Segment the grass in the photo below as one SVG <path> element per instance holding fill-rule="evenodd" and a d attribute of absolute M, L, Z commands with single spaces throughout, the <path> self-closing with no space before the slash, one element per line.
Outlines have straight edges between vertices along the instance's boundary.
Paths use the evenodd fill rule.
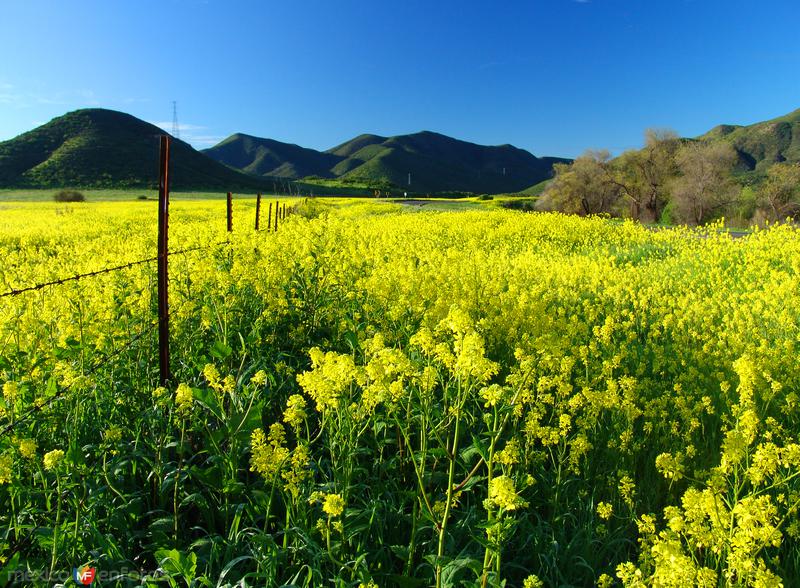
<path fill-rule="evenodd" d="M 85 194 L 87 201 L 92 202 L 141 200 L 140 196 L 146 196 L 148 200 L 158 200 L 158 191 L 141 189 L 82 189 L 81 192 Z M 51 202 L 59 189 L 0 189 L 0 202 L 6 201 L 11 202 Z M 170 191 L 170 200 L 205 200 L 226 199 L 227 192 L 211 191 Z M 281 200 L 297 200 L 299 197 L 291 197 L 284 195 L 272 195 L 264 193 L 262 195 L 263 199 Z M 234 193 L 234 199 L 255 199 L 256 192 L 249 193 Z"/>

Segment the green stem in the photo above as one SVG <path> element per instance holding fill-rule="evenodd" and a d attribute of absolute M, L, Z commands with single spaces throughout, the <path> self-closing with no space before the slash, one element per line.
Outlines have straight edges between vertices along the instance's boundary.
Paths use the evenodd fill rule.
<path fill-rule="evenodd" d="M 487 465 L 487 490 L 490 486 L 493 478 L 493 469 L 495 449 L 500 431 L 498 431 L 498 414 L 496 406 L 494 409 L 493 432 L 490 444 Z M 490 568 L 492 556 L 490 544 L 487 542 L 484 555 L 483 570 L 481 581 L 482 588 L 486 587 L 488 580 L 488 572 Z M 494 509 L 487 503 L 487 533 L 491 528 L 491 526 L 494 521 Z"/>
<path fill-rule="evenodd" d="M 417 521 L 417 503 L 412 503 L 412 525 L 410 541 L 409 540 L 408 556 L 404 575 L 407 577 L 412 577 L 411 574 L 413 563 L 416 539 Z M 419 507 L 421 510 L 421 505 Z"/>
<path fill-rule="evenodd" d="M 180 444 L 178 448 L 179 456 L 178 466 L 174 483 L 173 490 L 174 524 L 174 534 L 176 547 L 178 540 L 178 516 L 179 512 L 178 501 L 178 490 L 182 466 L 182 457 L 185 434 L 185 424 L 182 420 L 181 425 L 181 437 Z"/>
<path fill-rule="evenodd" d="M 61 511 L 61 484 L 59 472 L 56 472 L 57 486 L 57 506 L 56 519 L 53 531 L 53 544 L 51 554 L 50 577 L 52 577 L 56 565 L 57 557 L 58 531 L 60 523 Z"/>
<path fill-rule="evenodd" d="M 461 404 L 457 408 L 452 448 L 449 455 L 450 463 L 449 467 L 445 509 L 442 522 L 439 533 L 437 555 L 436 580 L 436 588 L 441 588 L 441 573 L 442 569 L 440 561 L 444 553 L 444 544 L 449 516 L 451 507 L 454 484 L 455 469 L 458 447 L 461 418 L 460 420 Z"/>

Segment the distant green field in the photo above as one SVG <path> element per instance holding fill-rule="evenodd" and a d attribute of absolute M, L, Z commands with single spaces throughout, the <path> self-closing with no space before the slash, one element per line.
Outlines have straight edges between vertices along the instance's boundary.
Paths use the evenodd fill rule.
<path fill-rule="evenodd" d="M 144 199 L 157 200 L 159 193 L 155 190 L 133 189 L 84 189 L 80 190 L 89 202 L 114 201 L 127 201 Z M 0 189 L 0 201 L 52 201 L 55 194 L 61 190 L 55 189 Z M 197 199 L 201 200 L 210 199 L 222 199 L 226 198 L 226 192 L 196 192 L 170 191 L 170 199 Z M 299 197 L 291 197 L 284 195 L 263 194 L 263 198 L 267 199 L 290 200 L 297 200 Z M 234 199 L 255 199 L 256 193 L 234 193 Z"/>

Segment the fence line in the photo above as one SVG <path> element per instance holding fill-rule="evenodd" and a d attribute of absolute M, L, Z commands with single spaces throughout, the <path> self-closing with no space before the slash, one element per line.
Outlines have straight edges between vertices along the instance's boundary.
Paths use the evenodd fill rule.
<path fill-rule="evenodd" d="M 53 286 L 126 269 L 156 261 L 159 262 L 159 318 L 132 338 L 123 346 L 108 354 L 89 368 L 82 376 L 91 376 L 122 353 L 131 349 L 135 343 L 159 326 L 160 381 L 163 386 L 170 380 L 168 347 L 169 339 L 168 324 L 165 319 L 168 306 L 166 284 L 168 279 L 166 264 L 168 257 L 211 248 L 230 243 L 230 239 L 203 246 L 191 247 L 176 251 L 167 251 L 167 231 L 169 184 L 169 138 L 165 136 L 161 140 L 161 161 L 159 195 L 159 254 L 149 258 L 129 262 L 120 265 L 57 279 L 21 288 L 15 288 L 0 294 L 0 298 L 15 296 Z M 36 403 L 21 417 L 0 430 L 0 437 L 5 436 L 19 425 L 26 422 L 56 401 L 62 399 L 71 389 L 71 385 L 67 385 L 43 402 Z M 279 220 L 285 220 L 287 213 L 291 214 L 293 209 L 288 210 L 285 203 L 281 206 L 280 201 L 275 201 L 274 232 L 279 229 Z M 227 192 L 227 231 L 232 233 L 232 192 Z M 255 229 L 259 231 L 260 225 L 261 194 L 257 194 Z M 267 230 L 273 230 L 272 223 L 273 206 L 269 202 Z"/>
<path fill-rule="evenodd" d="M 129 350 L 135 343 L 153 331 L 158 324 L 158 321 L 152 321 L 150 325 L 131 338 L 126 345 L 113 351 L 90 367 L 88 371 L 80 375 L 89 376 L 94 374 L 101 368 L 108 364 L 111 360 L 125 351 Z M 65 394 L 70 391 L 71 386 L 66 386 L 42 403 L 34 403 L 33 407 L 23 416 L 8 425 L 0 432 L 0 436 L 4 436 L 15 429 L 19 425 L 29 420 L 37 413 L 48 407 L 54 402 L 64 397 Z"/>
<path fill-rule="evenodd" d="M 63 284 L 72 281 L 76 281 L 88 277 L 92 277 L 103 274 L 130 268 L 135 266 L 153 262 L 158 260 L 158 256 L 139 260 L 116 266 L 59 279 L 22 288 L 10 290 L 4 293 L 0 294 L 0 298 L 19 295 L 24 293 L 41 289 L 50 286 Z M 199 250 L 208 249 L 231 241 L 226 240 L 210 245 L 193 247 L 167 253 L 169 255 L 177 255 Z"/>

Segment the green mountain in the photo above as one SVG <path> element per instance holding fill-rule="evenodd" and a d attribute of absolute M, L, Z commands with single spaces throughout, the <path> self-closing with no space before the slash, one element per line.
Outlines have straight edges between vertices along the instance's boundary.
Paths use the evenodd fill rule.
<path fill-rule="evenodd" d="M 516 192 L 551 177 L 553 164 L 569 160 L 548 157 L 538 158 L 526 151 L 509 145 L 483 146 L 426 131 L 418 133 L 391 137 L 361 135 L 328 151 L 320 152 L 267 139 L 259 139 L 239 134 L 204 152 L 214 159 L 242 171 L 297 179 L 310 176 L 383 184 L 389 183 L 400 189 L 416 193 L 462 192 L 485 193 Z"/>
<path fill-rule="evenodd" d="M 764 175 L 769 167 L 775 163 L 783 162 L 800 163 L 800 109 L 784 116 L 746 126 L 734 125 L 719 125 L 697 139 L 702 141 L 727 142 L 734 148 L 738 156 L 737 170 L 741 173 L 750 174 L 757 177 Z"/>
<path fill-rule="evenodd" d="M 210 157 L 229 166 L 254 175 L 288 178 L 298 178 L 315 175 L 323 177 L 335 177 L 325 171 L 337 164 L 340 158 L 333 155 L 274 140 L 254 137 L 245 134 L 237 133 L 226 139 L 211 149 L 204 151 Z"/>
<path fill-rule="evenodd" d="M 103 109 L 84 109 L 68 113 L 13 139 L 0 143 L 0 187 L 157 187 L 159 168 L 159 136 L 164 134 L 163 130 L 125 113 Z M 218 189 L 225 190 L 266 188 L 272 184 L 264 179 L 246 175 L 223 165 L 194 149 L 185 142 L 175 139 L 171 146 L 171 187 L 175 189 Z"/>

